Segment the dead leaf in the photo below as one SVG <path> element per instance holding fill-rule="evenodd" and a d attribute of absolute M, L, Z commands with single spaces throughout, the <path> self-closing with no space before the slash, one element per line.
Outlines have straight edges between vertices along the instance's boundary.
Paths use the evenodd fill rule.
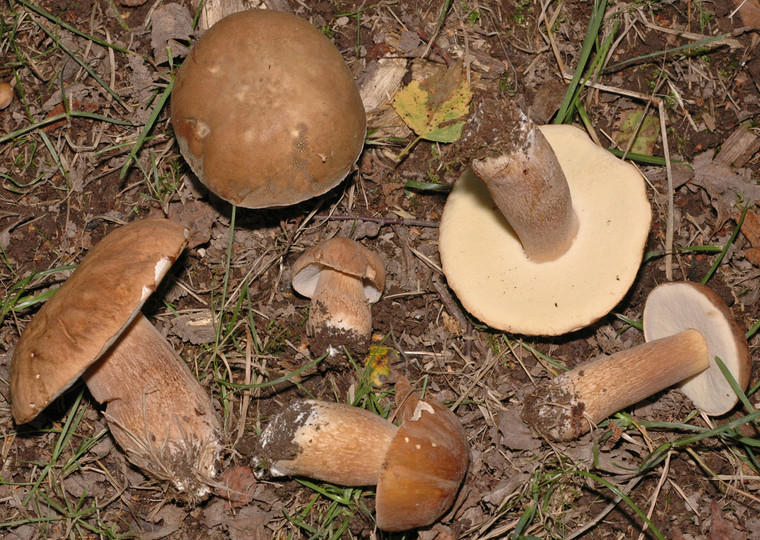
<path fill-rule="evenodd" d="M 177 58 L 186 56 L 189 51 L 188 47 L 182 43 L 188 43 L 193 32 L 192 19 L 189 10 L 177 3 L 169 3 L 156 8 L 151 18 L 152 24 L 151 45 L 156 63 L 161 64 L 167 62 L 169 58 L 167 49 L 171 51 L 172 57 Z"/>
<path fill-rule="evenodd" d="M 241 509 L 236 518 L 228 521 L 228 530 L 231 540 L 267 540 L 273 537 L 272 531 L 265 526 L 272 520 L 273 515 L 254 506 L 248 506 Z"/>
<path fill-rule="evenodd" d="M 760 266 L 760 217 L 754 211 L 748 210 L 745 215 L 744 220 L 742 224 L 741 231 L 747 239 L 751 246 L 744 250 L 744 257 L 755 266 Z"/>
<path fill-rule="evenodd" d="M 708 540 L 743 540 L 747 538 L 747 531 L 740 531 L 734 523 L 723 517 L 720 504 L 715 500 L 711 500 L 711 507 L 712 521 Z"/>
<path fill-rule="evenodd" d="M 736 204 L 740 199 L 756 201 L 760 200 L 760 185 L 755 184 L 751 178 L 751 171 L 747 169 L 735 169 L 720 161 L 714 159 L 714 150 L 709 150 L 695 156 L 693 160 L 694 176 L 691 181 L 695 185 L 703 188 L 709 194 L 712 205 L 719 216 L 714 230 L 719 230 L 728 218 L 735 213 Z"/>
<path fill-rule="evenodd" d="M 170 203 L 168 210 L 168 217 L 173 220 L 178 222 L 188 228 L 190 232 L 190 237 L 188 243 L 190 249 L 209 242 L 211 238 L 211 229 L 218 216 L 218 212 L 208 203 L 198 200 L 181 203 Z"/>
<path fill-rule="evenodd" d="M 507 409 L 500 412 L 498 416 L 498 428 L 501 435 L 501 443 L 503 446 L 513 450 L 537 450 L 541 445 L 541 441 L 534 437 L 527 425 L 522 420 L 518 411 L 511 409 Z"/>
<path fill-rule="evenodd" d="M 644 109 L 635 109 L 624 112 L 621 119 L 618 127 L 618 131 L 615 135 L 615 140 L 622 149 L 628 148 L 632 137 L 633 141 L 629 152 L 637 154 L 651 155 L 659 135 L 657 119 L 650 115 L 642 117 L 644 113 Z M 641 121 L 641 126 L 637 129 Z"/>
<path fill-rule="evenodd" d="M 252 469 L 247 466 L 235 466 L 225 471 L 219 479 L 226 487 L 219 490 L 219 495 L 226 498 L 231 506 L 236 507 L 242 507 L 253 501 L 253 490 L 256 484 L 256 479 Z"/>
<path fill-rule="evenodd" d="M 184 315 L 181 315 L 171 320 L 171 331 L 183 341 L 196 345 L 212 343 L 216 340 L 216 331 L 214 327 L 211 310 L 206 310 L 202 312 Z"/>
<path fill-rule="evenodd" d="M 436 142 L 451 143 L 460 137 L 464 121 L 459 119 L 466 115 L 472 94 L 466 81 L 463 76 L 460 62 L 440 74 L 432 76 L 422 81 L 413 81 L 403 90 L 397 93 L 393 102 L 393 107 L 408 126 L 422 139 Z"/>

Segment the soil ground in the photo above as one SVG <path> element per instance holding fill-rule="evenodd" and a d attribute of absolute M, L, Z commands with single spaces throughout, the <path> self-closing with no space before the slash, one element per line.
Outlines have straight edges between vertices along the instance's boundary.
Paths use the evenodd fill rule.
<path fill-rule="evenodd" d="M 448 190 L 474 157 L 465 146 L 420 140 L 398 159 L 415 136 L 388 103 L 409 82 L 447 73 L 468 82 L 474 96 L 468 112 L 486 95 L 513 100 L 538 124 L 555 121 L 578 63 L 594 5 L 580 1 L 421 0 L 364 2 L 250 1 L 245 6 L 287 10 L 311 22 L 334 42 L 353 72 L 368 110 L 368 141 L 351 175 L 327 195 L 279 210 L 236 209 L 206 191 L 180 155 L 164 100 L 173 72 L 202 30 L 193 27 L 195 7 L 186 1 L 43 0 L 36 2 L 1 0 L 0 80 L 12 83 L 15 100 L 0 113 L 0 278 L 3 288 L 0 336 L 0 528 L 5 538 L 436 538 L 621 538 L 726 539 L 759 538 L 760 470 L 754 451 L 760 442 L 753 411 L 738 405 L 730 414 L 712 419 L 699 415 L 680 391 L 667 389 L 571 443 L 550 443 L 531 433 L 519 418 L 523 396 L 560 369 L 643 343 L 643 333 L 626 323 L 639 320 L 651 288 L 667 280 L 707 281 L 729 306 L 743 332 L 752 329 L 760 317 L 760 139 L 757 124 L 760 107 L 760 4 L 755 0 L 612 2 L 607 5 L 575 108 L 569 119 L 604 147 L 629 152 L 646 179 L 653 220 L 644 261 L 631 290 L 610 314 L 585 329 L 549 339 L 514 335 L 490 328 L 465 311 L 445 281 L 438 251 L 438 229 Z M 192 229 L 190 245 L 144 310 L 188 364 L 213 399 L 223 424 L 222 476 L 209 498 L 193 506 L 175 501 L 163 485 L 132 466 L 110 436 L 102 408 L 78 382 L 31 424 L 16 426 L 10 414 L 9 367 L 14 345 L 30 319 L 93 245 L 118 225 L 151 216 L 176 219 Z M 251 460 L 270 417 L 293 400 L 305 397 L 375 406 L 385 413 L 394 408 L 392 379 L 398 374 L 452 408 L 464 427 L 471 453 L 469 471 L 452 509 L 432 526 L 401 535 L 384 534 L 373 525 L 374 491 L 271 477 Z M 334 236 L 352 237 L 377 253 L 386 265 L 385 295 L 372 307 L 374 348 L 293 373 L 319 356 L 321 344 L 306 333 L 309 300 L 292 291 L 290 266 L 308 248 Z M 385 384 L 371 385 L 364 367 L 368 358 L 390 368 Z M 686 437 L 733 421 L 737 424 L 711 437 Z M 759 376 L 753 368 L 747 407 L 757 406 L 753 393 Z M 752 360 L 759 359 L 757 333 L 749 337 Z M 663 459 L 643 468 L 656 448 Z M 376 72 L 388 77 L 378 95 Z"/>

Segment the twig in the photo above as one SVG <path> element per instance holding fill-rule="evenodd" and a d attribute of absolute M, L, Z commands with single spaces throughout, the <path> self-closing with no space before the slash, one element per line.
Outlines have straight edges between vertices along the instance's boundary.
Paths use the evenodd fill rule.
<path fill-rule="evenodd" d="M 363 221 L 383 224 L 384 225 L 400 225 L 405 226 L 428 227 L 436 228 L 439 227 L 439 223 L 430 221 L 398 218 L 379 218 L 367 216 L 328 215 L 320 214 L 314 216 L 314 218 L 329 221 Z"/>
<path fill-rule="evenodd" d="M 469 322 L 451 295 L 446 285 L 441 280 L 438 274 L 434 274 L 432 278 L 432 282 L 446 310 L 456 319 L 457 323 L 464 333 L 469 329 Z"/>
<path fill-rule="evenodd" d="M 673 253 L 674 221 L 674 199 L 673 180 L 666 127 L 664 106 L 662 100 L 658 100 L 657 104 L 659 113 L 661 134 L 663 145 L 663 149 L 666 165 L 667 190 L 668 203 L 665 242 L 665 261 L 666 279 L 671 282 L 673 278 Z"/>
<path fill-rule="evenodd" d="M 651 497 L 651 504 L 647 516 L 651 520 L 652 515 L 660 492 L 667 478 L 669 470 L 671 452 L 669 452 L 666 458 L 662 473 L 659 481 Z M 643 540 L 646 531 L 648 527 L 648 523 L 645 522 L 639 535 L 638 540 Z"/>

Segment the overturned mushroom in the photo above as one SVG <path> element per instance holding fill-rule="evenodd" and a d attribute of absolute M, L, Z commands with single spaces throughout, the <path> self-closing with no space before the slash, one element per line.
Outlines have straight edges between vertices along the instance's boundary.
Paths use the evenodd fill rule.
<path fill-rule="evenodd" d="M 576 438 L 612 414 L 638 402 L 676 383 L 698 408 L 709 415 L 721 415 L 732 409 L 738 398 L 715 362 L 716 355 L 724 362 L 742 389 L 748 386 L 751 365 L 747 341 L 721 298 L 708 287 L 692 283 L 676 282 L 659 285 L 650 294 L 645 305 L 643 321 L 646 344 L 582 364 L 539 387 L 525 399 L 523 418 L 536 431 L 554 440 L 563 441 Z"/>
<path fill-rule="evenodd" d="M 262 9 L 253 9 L 226 16 L 211 27 L 197 42 L 177 72 L 171 105 L 172 122 L 181 153 L 200 180 L 214 193 L 233 204 L 250 208 L 260 208 L 291 205 L 327 192 L 345 178 L 362 150 L 366 126 L 364 109 L 350 70 L 332 42 L 307 21 L 288 13 Z"/>
<path fill-rule="evenodd" d="M 312 336 L 321 336 L 327 341 L 328 349 L 339 350 L 346 346 L 349 350 L 365 351 L 372 331 L 372 320 L 370 304 L 378 301 L 382 294 L 385 281 L 385 271 L 383 263 L 378 256 L 357 242 L 347 238 L 336 237 L 326 241 L 302 254 L 292 267 L 292 284 L 297 293 L 312 299 L 307 329 Z"/>
<path fill-rule="evenodd" d="M 492 327 L 511 332 L 533 335 L 557 335 L 585 327 L 609 312 L 624 296 L 637 274 L 650 225 L 650 208 L 643 179 L 635 168 L 593 144 L 584 132 L 574 127 L 557 125 L 537 127 L 513 104 L 504 98 L 482 99 L 463 130 L 461 146 L 475 158 L 456 183 L 447 200 L 441 221 L 439 247 L 443 269 L 449 284 L 467 310 Z"/>
<path fill-rule="evenodd" d="M 377 484 L 376 517 L 378 526 L 385 531 L 401 531 L 429 525 L 436 521 L 452 504 L 466 473 L 469 457 L 466 436 L 457 418 L 437 400 L 409 395 L 400 413 L 401 425 L 397 426 L 363 409 L 332 403 L 309 400 L 295 402 L 275 416 L 262 434 L 259 461 L 269 464 L 272 476 L 301 475 L 337 484 L 359 486 Z"/>
<path fill-rule="evenodd" d="M 151 219 L 131 223 L 108 234 L 87 254 L 71 276 L 28 324 L 15 348 L 11 363 L 10 381 L 13 418 L 19 424 L 31 421 L 82 376 L 96 401 L 107 404 L 105 412 L 113 436 L 131 461 L 156 478 L 170 481 L 182 498 L 197 499 L 209 492 L 208 483 L 216 475 L 216 463 L 220 447 L 218 436 L 219 424 L 211 401 L 187 366 L 158 331 L 139 311 L 186 245 L 187 232 L 182 226 L 168 220 Z"/>

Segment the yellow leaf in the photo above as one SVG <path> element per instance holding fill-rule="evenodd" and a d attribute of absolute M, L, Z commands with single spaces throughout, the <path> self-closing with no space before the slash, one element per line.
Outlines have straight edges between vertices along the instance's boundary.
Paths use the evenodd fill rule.
<path fill-rule="evenodd" d="M 431 141 L 449 143 L 456 141 L 460 136 L 464 121 L 460 119 L 467 114 L 472 94 L 463 76 L 461 63 L 458 63 L 441 74 L 422 81 L 413 81 L 403 90 L 397 93 L 393 102 L 393 107 L 404 121 L 420 138 Z"/>
<path fill-rule="evenodd" d="M 390 371 L 388 356 L 392 349 L 386 346 L 373 344 L 365 361 L 366 364 L 369 369 L 369 373 L 368 377 L 371 383 L 375 386 L 381 386 L 387 381 Z"/>

